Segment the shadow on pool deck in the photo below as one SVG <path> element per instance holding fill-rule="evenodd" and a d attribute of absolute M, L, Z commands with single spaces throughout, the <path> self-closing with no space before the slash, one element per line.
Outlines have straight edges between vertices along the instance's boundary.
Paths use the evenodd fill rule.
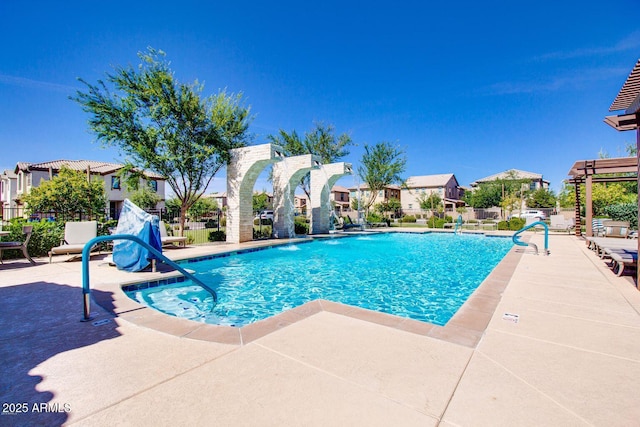
<path fill-rule="evenodd" d="M 5 404 L 17 404 L 26 413 L 8 414 L 3 412 L 0 416 L 0 425 L 42 425 L 51 426 L 66 423 L 71 403 L 58 400 L 55 394 L 48 391 L 39 391 L 38 386 L 44 379 L 38 375 L 31 375 L 30 372 L 40 364 L 58 354 L 118 337 L 117 324 L 111 321 L 96 329 L 91 322 L 79 322 L 82 310 L 79 288 L 42 281 L 19 285 L 0 288 L 0 361 L 2 361 L 2 373 L 0 377 L 0 393 L 2 397 L 3 411 L 9 409 Z M 102 300 L 108 299 L 108 295 L 101 295 Z"/>

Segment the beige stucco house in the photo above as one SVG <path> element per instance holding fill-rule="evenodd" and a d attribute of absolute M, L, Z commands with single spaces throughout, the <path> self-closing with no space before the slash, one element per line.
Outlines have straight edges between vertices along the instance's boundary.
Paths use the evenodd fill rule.
<path fill-rule="evenodd" d="M 471 187 L 477 187 L 481 184 L 493 181 L 500 179 L 504 180 L 517 179 L 523 179 L 530 180 L 529 186 L 529 190 L 533 191 L 541 188 L 548 189 L 549 187 L 549 181 L 544 180 L 542 174 L 538 174 L 533 172 L 529 172 L 516 169 L 511 169 L 483 178 L 479 179 L 471 183 Z"/>
<path fill-rule="evenodd" d="M 407 179 L 404 186 L 401 191 L 401 202 L 403 213 L 413 215 L 424 212 L 420 207 L 420 199 L 433 193 L 438 194 L 443 204 L 443 208 L 447 211 L 452 211 L 455 207 L 464 206 L 464 202 L 461 199 L 464 192 L 453 173 L 440 174 L 417 176 L 412 176 Z"/>
<path fill-rule="evenodd" d="M 86 172 L 93 179 L 98 178 L 104 180 L 104 187 L 107 197 L 107 203 L 105 207 L 108 211 L 111 218 L 117 218 L 122 207 L 124 199 L 130 197 L 131 194 L 117 175 L 118 171 L 123 168 L 121 164 L 86 160 L 56 160 L 48 162 L 36 163 L 19 162 L 12 173 L 15 177 L 15 186 L 12 182 L 13 178 L 11 174 L 6 171 L 2 176 L 2 206 L 7 208 L 3 213 L 4 220 L 17 216 L 22 216 L 24 207 L 20 200 L 20 196 L 28 193 L 34 188 L 39 186 L 42 182 L 53 178 L 64 165 L 73 170 Z M 155 209 L 164 209 L 165 197 L 165 178 L 160 175 L 150 172 L 145 172 L 143 182 L 149 185 L 158 195 L 161 199 Z"/>

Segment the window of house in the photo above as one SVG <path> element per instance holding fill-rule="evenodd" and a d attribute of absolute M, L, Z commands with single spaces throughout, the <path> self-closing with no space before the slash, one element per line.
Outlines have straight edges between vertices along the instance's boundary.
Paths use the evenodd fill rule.
<path fill-rule="evenodd" d="M 536 184 L 535 182 L 531 182 L 529 186 L 529 189 L 532 191 L 536 190 Z"/>
<path fill-rule="evenodd" d="M 32 175 L 30 172 L 27 176 L 27 187 L 31 187 L 32 185 Z"/>
<path fill-rule="evenodd" d="M 111 189 L 115 190 L 119 190 L 121 189 L 121 185 L 120 178 L 121 177 L 113 176 L 111 178 Z"/>
<path fill-rule="evenodd" d="M 159 191 L 158 190 L 158 184 L 157 180 L 150 180 L 149 183 L 150 188 L 155 192 Z"/>
<path fill-rule="evenodd" d="M 19 171 L 17 182 L 17 190 L 18 192 L 22 192 L 22 181 L 24 177 L 24 175 L 22 171 L 20 173 Z"/>

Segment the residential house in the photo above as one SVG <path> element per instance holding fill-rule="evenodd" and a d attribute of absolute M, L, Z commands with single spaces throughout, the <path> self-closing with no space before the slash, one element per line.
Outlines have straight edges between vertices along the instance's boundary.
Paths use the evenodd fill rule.
<path fill-rule="evenodd" d="M 421 199 L 434 193 L 439 196 L 444 210 L 450 212 L 454 211 L 456 207 L 464 206 L 464 202 L 461 199 L 464 193 L 454 174 L 450 173 L 446 174 L 439 174 L 409 177 L 401 191 L 401 202 L 403 213 L 413 215 L 419 214 L 423 212 L 420 206 Z"/>
<path fill-rule="evenodd" d="M 294 210 L 297 214 L 306 215 L 307 215 L 307 211 L 309 204 L 309 200 L 306 194 L 296 194 L 294 197 Z"/>
<path fill-rule="evenodd" d="M 104 187 L 107 197 L 107 203 L 105 207 L 109 212 L 110 218 L 117 218 L 125 198 L 131 197 L 131 193 L 125 187 L 117 173 L 124 165 L 120 164 L 85 160 L 57 160 L 48 162 L 36 163 L 19 162 L 15 168 L 16 181 L 15 192 L 10 194 L 7 200 L 11 203 L 15 203 L 17 215 L 22 215 L 23 204 L 20 200 L 20 196 L 29 193 L 32 188 L 36 188 L 44 181 L 49 180 L 56 176 L 63 166 L 73 170 L 86 172 L 91 179 L 98 178 L 104 180 Z M 161 200 L 155 209 L 164 209 L 165 195 L 165 177 L 151 172 L 145 172 L 141 184 L 145 183 L 157 193 Z"/>
<path fill-rule="evenodd" d="M 351 211 L 350 198 L 350 191 L 346 188 L 338 185 L 334 185 L 331 190 L 330 199 L 334 207 L 335 213 L 337 216 L 341 216 L 345 213 Z"/>
<path fill-rule="evenodd" d="M 471 183 L 472 188 L 477 188 L 480 184 L 498 180 L 510 180 L 517 179 L 530 180 L 527 189 L 533 191 L 541 188 L 548 189 L 549 187 L 549 181 L 544 180 L 542 174 L 539 174 L 515 169 L 512 169 L 479 179 Z"/>
<path fill-rule="evenodd" d="M 17 176 L 13 170 L 5 170 L 0 177 L 0 206 L 2 209 L 2 219 L 6 221 L 15 217 L 22 213 L 18 211 L 18 207 L 14 196 L 17 192 Z"/>
<path fill-rule="evenodd" d="M 223 209 L 228 205 L 227 200 L 227 193 L 225 192 L 214 192 L 216 193 L 206 194 L 202 196 L 202 197 L 210 199 L 216 203 L 219 209 Z"/>
<path fill-rule="evenodd" d="M 387 186 L 382 190 L 379 191 L 375 199 L 374 205 L 379 203 L 386 202 L 393 198 L 400 200 L 401 198 L 401 188 L 397 185 L 392 184 Z M 350 200 L 359 200 L 361 205 L 365 204 L 372 196 L 370 188 L 367 184 L 360 184 L 362 185 L 351 187 L 349 189 L 349 196 Z"/>

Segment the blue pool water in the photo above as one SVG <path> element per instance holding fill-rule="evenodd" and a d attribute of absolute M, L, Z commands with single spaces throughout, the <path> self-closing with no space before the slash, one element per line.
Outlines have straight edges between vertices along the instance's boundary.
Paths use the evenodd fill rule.
<path fill-rule="evenodd" d="M 139 302 L 171 315 L 218 325 L 241 326 L 266 318 L 316 299 L 324 299 L 441 325 L 446 323 L 513 246 L 511 239 L 470 235 L 457 235 L 440 233 L 420 234 L 389 233 L 375 235 L 317 240 L 310 243 L 283 246 L 241 254 L 189 263 L 188 267 L 196 271 L 197 277 L 216 290 L 219 299 L 215 305 L 212 296 L 190 281 L 150 288 L 126 291 L 129 296 Z"/>

